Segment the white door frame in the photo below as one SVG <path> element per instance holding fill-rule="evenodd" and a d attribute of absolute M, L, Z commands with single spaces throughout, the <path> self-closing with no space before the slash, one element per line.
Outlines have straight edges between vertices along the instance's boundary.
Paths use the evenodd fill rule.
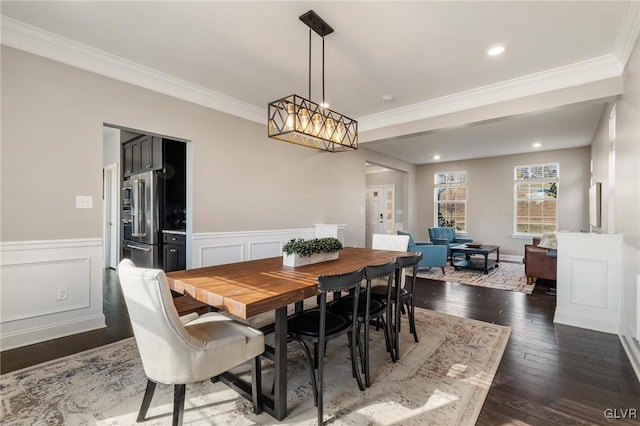
<path fill-rule="evenodd" d="M 103 267 L 116 269 L 119 259 L 119 239 L 120 229 L 119 224 L 120 219 L 119 214 L 120 208 L 120 189 L 118 175 L 118 163 L 107 166 L 103 170 L 103 252 Z"/>

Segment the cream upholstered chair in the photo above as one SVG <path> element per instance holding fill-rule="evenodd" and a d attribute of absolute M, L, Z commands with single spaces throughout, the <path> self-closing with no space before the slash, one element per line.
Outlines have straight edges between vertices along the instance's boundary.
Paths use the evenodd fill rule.
<path fill-rule="evenodd" d="M 264 335 L 259 331 L 230 319 L 218 313 L 207 313 L 200 316 L 195 313 L 179 317 L 172 301 L 172 297 L 164 272 L 160 270 L 139 268 L 126 258 L 118 265 L 118 274 L 139 352 L 148 382 L 137 421 L 144 421 L 157 383 L 174 385 L 173 425 L 181 425 L 183 416 L 186 384 L 213 378 L 251 359 L 253 412 L 261 413 L 261 400 L 260 396 L 261 378 L 259 355 L 264 352 Z"/>
<path fill-rule="evenodd" d="M 372 239 L 372 248 L 376 249 L 398 251 L 407 251 L 410 239 L 409 235 L 402 235 L 380 234 L 373 234 Z"/>
<path fill-rule="evenodd" d="M 401 251 L 405 252 L 408 251 L 410 236 L 406 235 L 376 234 L 373 234 L 372 239 L 372 248 L 375 249 L 395 251 Z M 387 280 L 383 279 L 375 279 L 371 281 L 373 287 L 380 286 L 387 286 Z M 401 274 L 401 286 L 404 287 L 405 279 L 404 274 Z"/>

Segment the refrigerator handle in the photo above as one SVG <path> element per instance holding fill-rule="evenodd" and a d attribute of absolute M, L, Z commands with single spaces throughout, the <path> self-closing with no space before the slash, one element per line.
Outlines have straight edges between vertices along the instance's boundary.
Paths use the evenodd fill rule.
<path fill-rule="evenodd" d="M 146 236 L 145 225 L 146 220 L 145 215 L 145 183 L 144 179 L 135 179 L 133 185 L 132 210 L 132 220 L 133 222 L 132 237 L 142 237 Z"/>
<path fill-rule="evenodd" d="M 128 243 L 127 248 L 137 250 L 146 252 L 150 252 L 151 250 L 151 248 L 141 247 L 135 245 L 129 244 Z"/>

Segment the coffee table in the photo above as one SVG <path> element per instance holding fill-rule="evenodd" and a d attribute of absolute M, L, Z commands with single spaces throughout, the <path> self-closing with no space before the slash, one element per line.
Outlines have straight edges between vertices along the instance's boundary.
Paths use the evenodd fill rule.
<path fill-rule="evenodd" d="M 477 270 L 481 270 L 487 275 L 490 267 L 499 267 L 499 246 L 491 245 L 482 245 L 478 247 L 470 247 L 465 244 L 450 247 L 451 255 L 451 265 L 457 270 L 460 268 Z M 489 254 L 496 252 L 496 259 L 489 258 Z M 457 257 L 456 259 L 455 254 L 464 254 L 464 258 Z M 472 255 L 480 255 L 484 258 L 473 258 Z"/>

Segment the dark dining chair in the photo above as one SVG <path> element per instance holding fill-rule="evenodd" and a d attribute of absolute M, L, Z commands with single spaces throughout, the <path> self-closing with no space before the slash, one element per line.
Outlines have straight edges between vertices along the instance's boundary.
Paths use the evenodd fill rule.
<path fill-rule="evenodd" d="M 324 357 L 327 341 L 334 339 L 344 334 L 348 336 L 352 368 L 354 376 L 361 391 L 365 389 L 358 366 L 357 355 L 357 325 L 359 297 L 361 283 L 364 278 L 364 267 L 354 271 L 336 275 L 319 276 L 316 281 L 320 294 L 317 307 L 293 314 L 287 319 L 288 334 L 291 339 L 299 342 L 303 349 L 309 365 L 314 398 L 314 402 L 318 409 L 318 425 L 323 424 L 323 391 Z M 353 289 L 352 310 L 350 319 L 327 309 L 327 293 Z M 314 370 L 314 362 L 306 342 L 314 343 L 316 355 L 317 369 L 317 379 Z"/>
<path fill-rule="evenodd" d="M 360 299 L 357 304 L 358 308 L 357 314 L 358 328 L 356 335 L 358 338 L 358 348 L 361 352 L 360 357 L 362 361 L 362 369 L 365 376 L 365 387 L 371 387 L 370 372 L 369 339 L 369 331 L 371 322 L 375 321 L 382 325 L 387 350 L 390 354 L 392 362 L 396 362 L 394 352 L 391 341 L 391 332 L 388 311 L 387 307 L 391 306 L 391 291 L 397 266 L 395 260 L 386 264 L 373 266 L 366 266 L 364 269 L 366 281 L 365 291 L 360 293 Z M 345 316 L 351 318 L 353 314 L 354 294 L 349 294 L 333 301 L 329 305 L 330 310 Z M 385 301 L 371 300 L 372 279 L 383 279 L 387 281 L 387 296 Z M 361 342 L 359 338 L 362 325 L 364 328 L 364 342 Z"/>
<path fill-rule="evenodd" d="M 401 315 L 401 311 L 406 308 L 406 312 L 408 319 L 410 332 L 413 334 L 416 344 L 419 340 L 415 324 L 415 302 L 414 297 L 418 265 L 422 257 L 422 253 L 416 253 L 410 256 L 400 257 L 396 258 L 396 272 L 393 286 L 390 291 L 390 299 L 393 309 L 389 309 L 390 315 L 392 345 L 394 349 L 396 361 L 400 359 L 399 335 L 400 331 Z M 383 285 L 377 285 L 372 287 L 371 292 L 372 299 L 380 301 L 387 301 L 388 287 Z M 404 279 L 404 270 L 410 268 L 412 272 L 410 279 Z"/>

